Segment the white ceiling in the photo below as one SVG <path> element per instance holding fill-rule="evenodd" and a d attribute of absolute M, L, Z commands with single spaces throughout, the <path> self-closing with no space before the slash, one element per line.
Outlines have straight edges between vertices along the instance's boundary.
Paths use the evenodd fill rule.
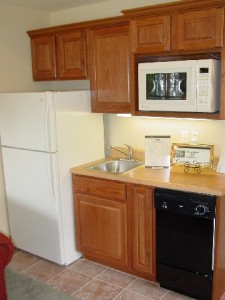
<path fill-rule="evenodd" d="M 43 11 L 49 12 L 66 9 L 74 7 L 82 6 L 96 3 L 110 1 L 108 0 L 0 0 L 0 2 L 23 7 L 30 8 Z"/>

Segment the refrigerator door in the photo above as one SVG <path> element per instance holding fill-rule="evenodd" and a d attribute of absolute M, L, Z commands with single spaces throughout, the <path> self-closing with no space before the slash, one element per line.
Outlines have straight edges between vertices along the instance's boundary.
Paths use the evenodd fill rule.
<path fill-rule="evenodd" d="M 55 152 L 57 151 L 55 127 L 55 116 L 54 93 L 50 92 L 38 92 L 36 93 L 0 93 L 0 120 L 1 140 L 2 146 L 47 152 Z"/>
<path fill-rule="evenodd" d="M 24 250 L 54 262 L 61 264 L 65 263 L 63 248 L 63 239 L 61 229 L 61 211 L 59 195 L 58 168 L 58 159 L 57 154 L 55 154 L 2 147 L 3 157 L 4 169 L 10 228 L 11 235 L 17 247 Z"/>

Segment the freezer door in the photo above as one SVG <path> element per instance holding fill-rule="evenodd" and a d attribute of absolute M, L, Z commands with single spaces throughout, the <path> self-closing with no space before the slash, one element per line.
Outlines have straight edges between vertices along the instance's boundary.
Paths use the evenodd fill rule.
<path fill-rule="evenodd" d="M 91 113 L 91 107 L 90 90 L 79 90 L 75 91 L 60 91 L 54 92 L 55 101 L 56 107 L 56 112 L 68 113 L 69 112 L 87 112 Z"/>
<path fill-rule="evenodd" d="M 13 240 L 18 248 L 29 252 L 54 262 L 61 264 L 65 263 L 63 244 L 63 239 L 61 229 L 62 225 L 59 192 L 58 172 L 57 163 L 57 154 L 51 154 L 39 152 L 7 148 L 3 147 L 3 162 L 5 179 L 8 210 L 9 216 L 10 232 Z"/>
<path fill-rule="evenodd" d="M 36 93 L 0 93 L 0 121 L 1 141 L 2 145 L 10 147 L 40 151 L 53 152 L 57 152 L 55 126 L 55 116 L 54 93 L 50 92 L 38 92 Z"/>

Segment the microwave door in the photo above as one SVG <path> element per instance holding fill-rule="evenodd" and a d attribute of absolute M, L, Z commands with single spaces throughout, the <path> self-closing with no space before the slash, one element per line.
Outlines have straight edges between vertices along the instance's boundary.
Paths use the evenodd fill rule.
<path fill-rule="evenodd" d="M 159 100 L 166 99 L 166 94 L 167 78 L 167 74 L 163 73 L 155 73 L 151 74 L 146 74 L 146 98 L 150 100 L 151 99 L 155 100 Z"/>
<path fill-rule="evenodd" d="M 139 65 L 144 65 L 144 69 L 139 66 L 139 109 L 149 111 L 186 111 L 195 112 L 196 110 L 196 72 L 195 61 L 191 61 L 191 67 L 187 61 L 183 65 L 177 66 L 178 62 L 174 62 L 171 66 L 171 62 L 161 63 L 153 63 L 154 67 L 151 71 L 152 63 L 141 64 Z"/>
<path fill-rule="evenodd" d="M 175 100 L 173 101 L 180 100 L 186 100 L 187 98 L 187 73 L 185 72 L 172 72 L 167 74 L 167 88 L 166 99 L 169 100 Z"/>

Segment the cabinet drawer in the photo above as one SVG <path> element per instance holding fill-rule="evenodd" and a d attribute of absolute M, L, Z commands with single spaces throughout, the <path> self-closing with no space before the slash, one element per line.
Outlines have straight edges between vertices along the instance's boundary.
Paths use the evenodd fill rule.
<path fill-rule="evenodd" d="M 213 48 L 223 46 L 223 35 L 224 13 L 224 8 L 216 9 L 205 10 L 180 14 L 178 17 L 178 49 L 183 50 L 189 50 L 209 48 Z"/>
<path fill-rule="evenodd" d="M 127 193 L 126 188 L 126 184 L 120 182 L 105 180 L 89 178 L 81 177 L 73 175 L 73 189 L 75 193 L 87 194 L 89 195 L 102 197 L 106 198 L 110 198 L 114 200 L 126 200 Z"/>

